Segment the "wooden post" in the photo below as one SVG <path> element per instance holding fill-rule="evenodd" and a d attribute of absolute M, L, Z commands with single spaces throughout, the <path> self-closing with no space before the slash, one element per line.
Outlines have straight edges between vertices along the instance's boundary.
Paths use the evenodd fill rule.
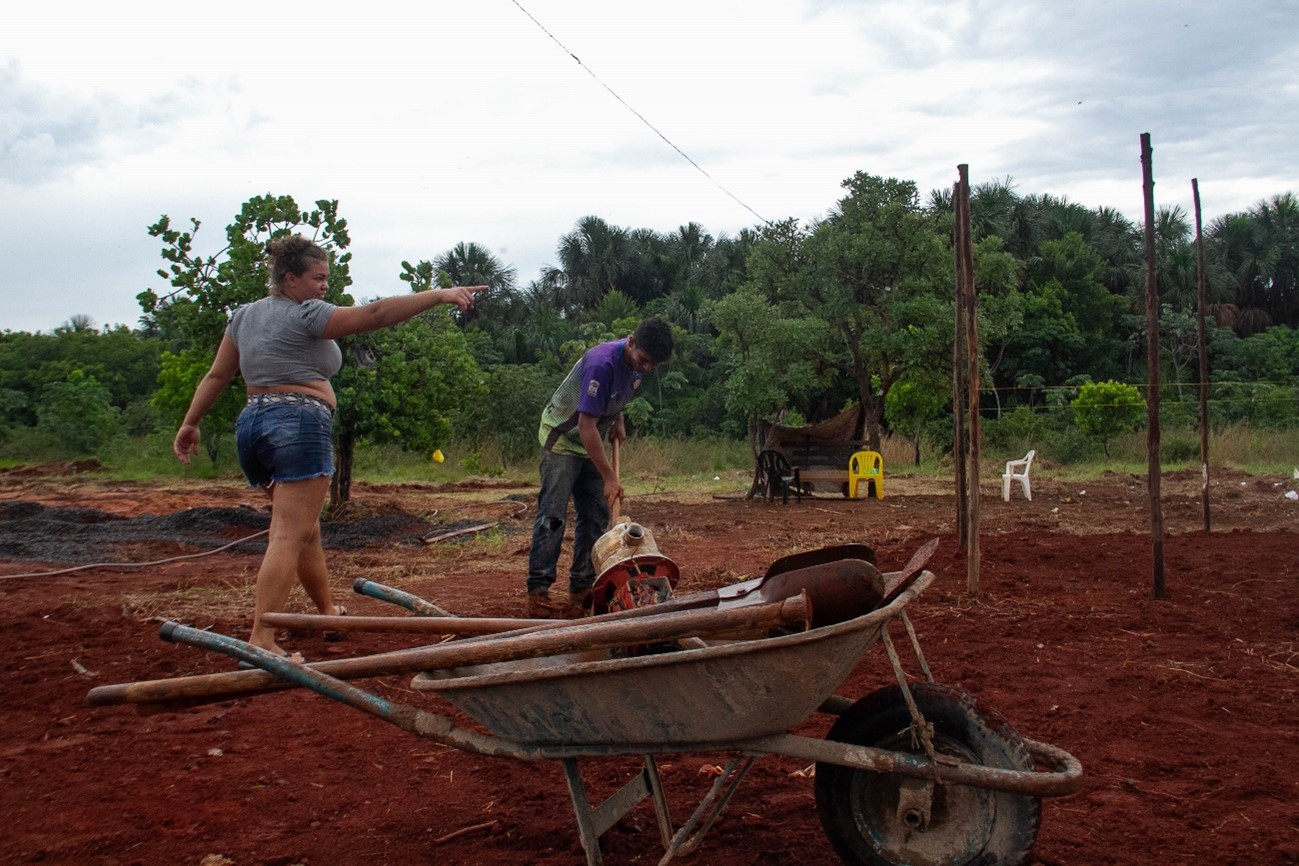
<path fill-rule="evenodd" d="M 1160 496 L 1161 477 L 1160 456 L 1160 429 L 1159 416 L 1160 394 L 1159 315 L 1155 236 L 1155 214 L 1153 188 L 1152 150 L 1149 133 L 1143 133 L 1140 138 L 1142 150 L 1145 234 L 1146 313 L 1148 346 L 1147 358 L 1148 372 L 1148 485 L 1153 557 L 1153 593 L 1155 598 L 1162 599 L 1165 594 L 1163 545 L 1164 525 Z"/>
<path fill-rule="evenodd" d="M 953 454 L 955 471 L 957 512 L 956 519 L 958 549 L 963 551 L 967 549 L 969 517 L 967 493 L 966 440 L 963 408 L 966 404 L 965 376 L 967 371 L 965 348 L 965 337 L 963 283 L 962 271 L 964 263 L 960 252 L 962 226 L 959 217 L 960 182 L 953 187 L 953 246 L 955 265 L 954 304 L 954 337 L 952 366 Z"/>
<path fill-rule="evenodd" d="M 1193 178 L 1192 183 L 1195 217 L 1197 276 L 1197 336 L 1199 359 L 1199 400 L 1200 446 L 1202 465 L 1202 494 L 1203 528 L 1206 533 L 1211 531 L 1209 483 L 1209 435 L 1208 398 L 1209 380 L 1206 329 L 1207 303 L 1207 276 L 1202 225 L 1201 205 L 1197 179 Z"/>
<path fill-rule="evenodd" d="M 979 537 L 980 487 L 980 391 L 979 387 L 980 355 L 978 337 L 973 269 L 968 166 L 962 163 L 958 168 L 960 193 L 956 210 L 960 241 L 957 252 L 959 263 L 958 272 L 962 281 L 961 294 L 965 320 L 965 349 L 967 358 L 968 422 L 969 457 L 967 466 L 969 481 L 969 514 L 967 576 L 968 592 L 977 595 L 979 588 L 980 564 Z"/>

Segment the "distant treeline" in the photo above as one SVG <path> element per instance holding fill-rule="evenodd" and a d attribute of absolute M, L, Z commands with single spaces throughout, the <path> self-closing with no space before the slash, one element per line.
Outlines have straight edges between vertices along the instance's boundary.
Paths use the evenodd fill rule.
<path fill-rule="evenodd" d="M 667 233 L 615 226 L 596 216 L 584 217 L 556 243 L 555 264 L 521 287 L 512 268 L 487 251 L 502 239 L 463 243 L 394 274 L 417 291 L 437 285 L 486 283 L 493 287 L 470 314 L 436 313 L 394 329 L 345 340 L 345 368 L 337 378 L 341 448 L 363 440 L 429 450 L 450 438 L 494 440 L 512 455 L 532 452 L 540 404 L 585 349 L 599 341 L 627 335 L 643 317 L 658 316 L 672 324 L 679 348 L 671 362 L 652 374 L 626 414 L 634 435 L 754 437 L 759 419 L 816 422 L 858 402 L 865 407 L 870 437 L 891 431 L 940 449 L 949 443 L 954 271 L 951 194 L 937 191 L 923 201 L 913 183 L 859 173 L 843 182 L 844 196 L 817 222 L 786 220 L 715 238 L 696 222 Z M 0 457 L 18 458 L 36 442 L 70 456 L 91 456 L 113 439 L 174 429 L 215 348 L 231 310 L 266 293 L 262 254 L 269 237 L 291 230 L 313 237 L 333 254 L 330 301 L 350 304 L 349 238 L 335 201 L 322 200 L 306 211 L 289 198 L 267 195 L 246 201 L 224 234 L 176 229 L 166 215 L 149 228 L 169 263 L 156 289 L 142 293 L 140 326 L 98 329 L 87 317 L 75 317 L 50 333 L 0 333 Z M 1022 195 L 1006 180 L 971 190 L 986 435 L 1012 436 L 1071 406 L 1084 383 L 1122 382 L 1145 388 L 1143 229 L 1110 208 L 1089 208 L 1049 195 Z M 1278 426 L 1295 424 L 1299 367 L 1299 198 L 1285 192 L 1242 212 L 1212 220 L 1204 230 L 1212 421 Z M 1162 405 L 1171 423 L 1194 423 L 1198 381 L 1196 244 L 1189 215 L 1175 207 L 1158 211 L 1155 228 L 1161 317 Z M 235 393 L 204 422 L 213 461 L 227 448 L 239 394 Z"/>

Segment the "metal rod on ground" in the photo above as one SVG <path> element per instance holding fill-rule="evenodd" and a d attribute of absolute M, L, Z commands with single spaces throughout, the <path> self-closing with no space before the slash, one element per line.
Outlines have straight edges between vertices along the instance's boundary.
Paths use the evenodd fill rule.
<path fill-rule="evenodd" d="M 455 615 L 424 599 L 407 592 L 359 577 L 353 584 L 353 592 L 402 607 L 422 616 L 451 617 Z"/>
<path fill-rule="evenodd" d="M 503 637 L 493 641 L 455 642 L 359 658 L 321 662 L 309 666 L 341 680 L 484 664 L 642 644 L 664 642 L 687 637 L 751 634 L 777 627 L 809 627 L 812 607 L 805 592 L 784 601 L 720 610 L 697 609 L 611 622 L 582 621 L 542 632 Z M 89 702 L 94 706 L 128 703 L 161 703 L 202 698 L 202 703 L 293 687 L 288 683 L 265 671 L 233 671 L 206 675 L 104 686 L 90 691 Z"/>
<path fill-rule="evenodd" d="M 339 616 L 277 612 L 262 614 L 262 622 L 271 627 L 316 631 L 440 634 L 445 635 L 488 635 L 529 628 L 542 624 L 571 625 L 572 620 L 539 620 L 535 619 L 441 616 Z"/>

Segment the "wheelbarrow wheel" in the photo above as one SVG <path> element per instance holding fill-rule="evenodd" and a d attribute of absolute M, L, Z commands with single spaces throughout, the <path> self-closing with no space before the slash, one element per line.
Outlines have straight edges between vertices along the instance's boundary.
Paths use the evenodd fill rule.
<path fill-rule="evenodd" d="M 845 862 L 872 866 L 923 863 L 935 866 L 1018 866 L 1028 860 L 1041 819 L 1038 798 L 964 785 L 934 785 L 928 781 L 819 762 L 814 776 L 818 814 L 828 838 Z M 1004 769 L 1031 770 L 1034 765 L 1020 737 L 998 713 L 978 705 L 972 696 L 948 687 L 924 683 L 910 688 L 921 714 L 933 727 L 934 751 L 974 764 Z M 826 734 L 829 740 L 921 755 L 925 748 L 911 733 L 911 715 L 898 686 L 875 692 L 852 705 Z"/>

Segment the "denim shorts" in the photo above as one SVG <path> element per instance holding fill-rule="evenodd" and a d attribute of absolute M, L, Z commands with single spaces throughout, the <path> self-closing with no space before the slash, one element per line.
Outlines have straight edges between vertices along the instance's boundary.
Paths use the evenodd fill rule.
<path fill-rule="evenodd" d="M 250 486 L 267 487 L 274 483 L 284 483 L 332 476 L 334 472 L 332 432 L 332 412 L 326 403 L 315 399 L 296 402 L 271 402 L 253 397 L 236 421 L 236 439 L 239 462 Z"/>

